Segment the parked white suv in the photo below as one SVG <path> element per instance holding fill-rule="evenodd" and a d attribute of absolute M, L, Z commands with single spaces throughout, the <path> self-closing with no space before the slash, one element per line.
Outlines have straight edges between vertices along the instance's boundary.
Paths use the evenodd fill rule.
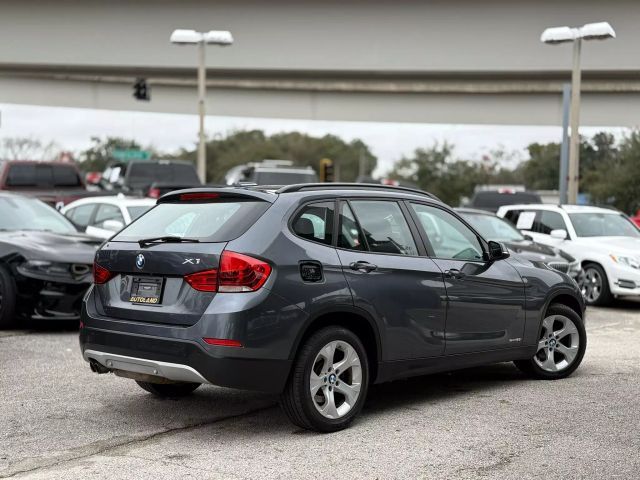
<path fill-rule="evenodd" d="M 640 231 L 626 215 L 614 210 L 588 206 L 564 205 L 542 205 L 513 205 L 501 207 L 496 214 L 513 223 L 517 228 L 537 242 L 560 248 L 578 260 L 583 266 L 584 274 L 579 283 L 588 305 L 604 305 L 610 303 L 614 296 L 640 296 Z"/>

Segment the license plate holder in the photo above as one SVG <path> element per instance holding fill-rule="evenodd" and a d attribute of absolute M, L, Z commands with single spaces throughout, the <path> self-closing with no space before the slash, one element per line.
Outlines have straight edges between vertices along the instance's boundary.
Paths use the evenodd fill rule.
<path fill-rule="evenodd" d="M 160 305 L 162 295 L 164 280 L 162 277 L 139 276 L 133 276 L 131 284 L 130 297 L 129 301 L 133 304 L 152 305 Z"/>

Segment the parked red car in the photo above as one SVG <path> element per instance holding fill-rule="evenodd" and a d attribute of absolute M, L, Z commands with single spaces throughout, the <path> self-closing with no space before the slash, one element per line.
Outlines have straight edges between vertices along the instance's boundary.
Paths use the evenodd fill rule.
<path fill-rule="evenodd" d="M 638 210 L 635 215 L 636 216 L 630 217 L 633 222 L 634 222 L 636 226 L 640 227 L 640 210 Z"/>

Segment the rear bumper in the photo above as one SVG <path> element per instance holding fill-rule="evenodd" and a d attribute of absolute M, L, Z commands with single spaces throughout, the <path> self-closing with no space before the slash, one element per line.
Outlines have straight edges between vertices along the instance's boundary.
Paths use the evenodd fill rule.
<path fill-rule="evenodd" d="M 285 360 L 231 357 L 219 353 L 221 349 L 234 347 L 219 347 L 213 352 L 205 351 L 201 345 L 193 341 L 154 337 L 88 327 L 83 327 L 80 332 L 80 341 L 83 357 L 86 361 L 94 360 L 108 369 L 155 376 L 175 381 L 185 381 L 210 384 L 233 388 L 259 391 L 271 393 L 281 393 L 284 389 L 292 362 Z"/>

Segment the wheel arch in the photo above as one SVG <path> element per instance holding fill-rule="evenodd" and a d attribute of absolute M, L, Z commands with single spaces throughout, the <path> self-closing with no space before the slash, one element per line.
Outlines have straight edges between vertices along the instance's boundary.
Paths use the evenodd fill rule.
<path fill-rule="evenodd" d="M 375 322 L 368 313 L 363 310 L 353 306 L 345 305 L 326 310 L 321 311 L 310 317 L 296 339 L 294 346 L 290 355 L 291 360 L 295 359 L 301 346 L 313 333 L 324 327 L 332 325 L 341 326 L 352 331 L 359 337 L 363 344 L 367 353 L 367 357 L 370 368 L 370 382 L 374 383 L 376 379 L 378 371 L 378 364 L 382 358 L 382 347 L 379 330 Z"/>
<path fill-rule="evenodd" d="M 584 314 L 581 303 L 575 296 L 566 292 L 560 292 L 555 295 L 551 297 L 547 304 L 545 308 L 545 313 L 542 317 L 546 316 L 546 313 L 550 307 L 554 304 L 560 304 L 564 305 L 568 307 L 572 310 L 582 319 Z"/>

